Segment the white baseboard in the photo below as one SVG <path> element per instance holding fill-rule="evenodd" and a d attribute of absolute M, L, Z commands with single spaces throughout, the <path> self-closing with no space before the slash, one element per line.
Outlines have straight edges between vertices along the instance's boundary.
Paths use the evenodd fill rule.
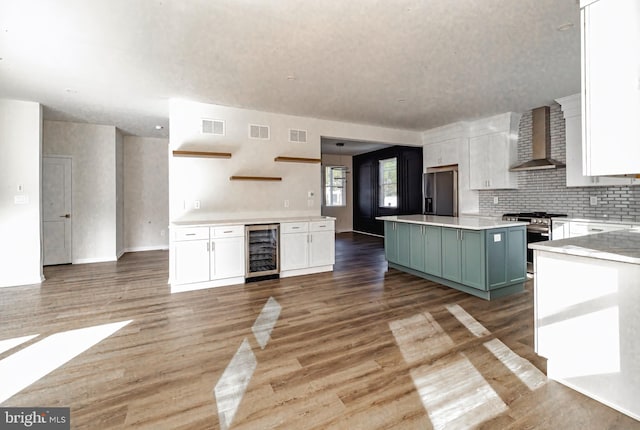
<path fill-rule="evenodd" d="M 112 256 L 114 257 L 98 257 L 94 258 L 78 259 L 74 259 L 72 260 L 72 264 L 89 264 L 94 263 L 109 262 L 113 262 L 117 261 L 117 256 Z"/>
<path fill-rule="evenodd" d="M 328 265 L 324 266 L 320 266 L 308 268 L 292 270 L 284 271 L 280 271 L 280 278 L 284 278 L 303 275 L 319 273 L 324 272 L 328 272 L 333 271 L 333 265 Z"/>
<path fill-rule="evenodd" d="M 168 245 L 156 245 L 154 246 L 144 246 L 125 248 L 123 252 L 123 253 L 134 252 L 154 251 L 157 250 L 166 250 L 170 249 Z"/>
<path fill-rule="evenodd" d="M 12 281 L 10 282 L 12 283 L 0 283 L 0 288 L 15 287 L 27 285 L 39 284 L 44 280 L 40 278 L 42 278 L 39 274 L 37 277 L 20 279 Z"/>
<path fill-rule="evenodd" d="M 209 288 L 213 288 L 218 287 L 232 285 L 237 285 L 241 284 L 244 285 L 245 281 L 245 277 L 233 277 L 235 278 L 230 278 L 211 281 L 197 283 L 185 284 L 171 284 L 171 294 L 175 293 L 191 291 Z"/>

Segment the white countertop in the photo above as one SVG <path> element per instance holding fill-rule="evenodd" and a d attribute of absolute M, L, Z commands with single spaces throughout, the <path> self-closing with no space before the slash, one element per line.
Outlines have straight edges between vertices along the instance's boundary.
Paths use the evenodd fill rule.
<path fill-rule="evenodd" d="M 296 217 L 269 217 L 257 218 L 235 219 L 212 219 L 194 220 L 174 221 L 170 223 L 170 227 L 194 227 L 220 225 L 242 225 L 265 224 L 277 223 L 296 222 L 304 222 L 323 221 L 334 220 L 337 218 L 324 216 L 300 216 Z"/>
<path fill-rule="evenodd" d="M 529 244 L 530 249 L 601 259 L 636 264 L 640 264 L 640 229 L 629 229 L 595 234 L 565 239 L 551 241 L 537 242 Z"/>
<path fill-rule="evenodd" d="M 450 217 L 446 216 L 421 215 L 417 214 L 415 215 L 409 215 L 387 216 L 377 217 L 376 220 L 418 224 L 474 230 L 484 230 L 503 227 L 521 226 L 525 226 L 529 223 L 517 221 L 504 221 L 497 219 L 485 217 L 471 216 Z"/>
<path fill-rule="evenodd" d="M 554 221 L 565 221 L 578 222 L 597 223 L 612 224 L 635 225 L 640 225 L 640 221 L 626 220 L 614 219 L 606 217 L 596 218 L 567 217 L 558 217 L 551 219 Z"/>

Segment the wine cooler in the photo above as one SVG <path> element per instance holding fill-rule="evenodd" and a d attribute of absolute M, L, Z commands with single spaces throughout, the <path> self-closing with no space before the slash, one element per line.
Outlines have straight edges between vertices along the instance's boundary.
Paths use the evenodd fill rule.
<path fill-rule="evenodd" d="M 246 253 L 246 272 L 245 276 L 248 281 L 254 280 L 259 277 L 278 277 L 280 270 L 279 235 L 279 224 L 262 224 L 260 225 L 248 225 L 245 227 Z"/>

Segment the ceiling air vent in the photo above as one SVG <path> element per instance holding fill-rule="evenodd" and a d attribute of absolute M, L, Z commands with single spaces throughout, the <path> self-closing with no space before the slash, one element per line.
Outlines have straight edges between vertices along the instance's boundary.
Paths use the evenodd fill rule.
<path fill-rule="evenodd" d="M 201 131 L 203 134 L 224 135 L 225 133 L 225 122 L 221 120 L 207 119 L 202 119 Z"/>
<path fill-rule="evenodd" d="M 253 139 L 270 140 L 270 130 L 269 126 L 262 125 L 250 124 L 249 127 L 249 137 Z"/>
<path fill-rule="evenodd" d="M 306 143 L 307 141 L 307 134 L 306 130 L 303 130 L 289 129 L 289 141 L 292 142 Z"/>

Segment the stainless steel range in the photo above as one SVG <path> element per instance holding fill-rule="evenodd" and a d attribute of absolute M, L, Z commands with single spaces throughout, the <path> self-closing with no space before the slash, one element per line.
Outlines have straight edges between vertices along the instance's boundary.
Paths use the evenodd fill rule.
<path fill-rule="evenodd" d="M 549 240 L 551 231 L 551 218 L 560 217 L 567 217 L 567 214 L 552 214 L 544 212 L 524 212 L 520 213 L 508 213 L 503 215 L 502 219 L 508 221 L 517 221 L 528 222 L 527 231 L 527 244 L 531 243 Z M 528 271 L 532 272 L 533 254 L 533 250 L 527 249 L 527 253 Z"/>

